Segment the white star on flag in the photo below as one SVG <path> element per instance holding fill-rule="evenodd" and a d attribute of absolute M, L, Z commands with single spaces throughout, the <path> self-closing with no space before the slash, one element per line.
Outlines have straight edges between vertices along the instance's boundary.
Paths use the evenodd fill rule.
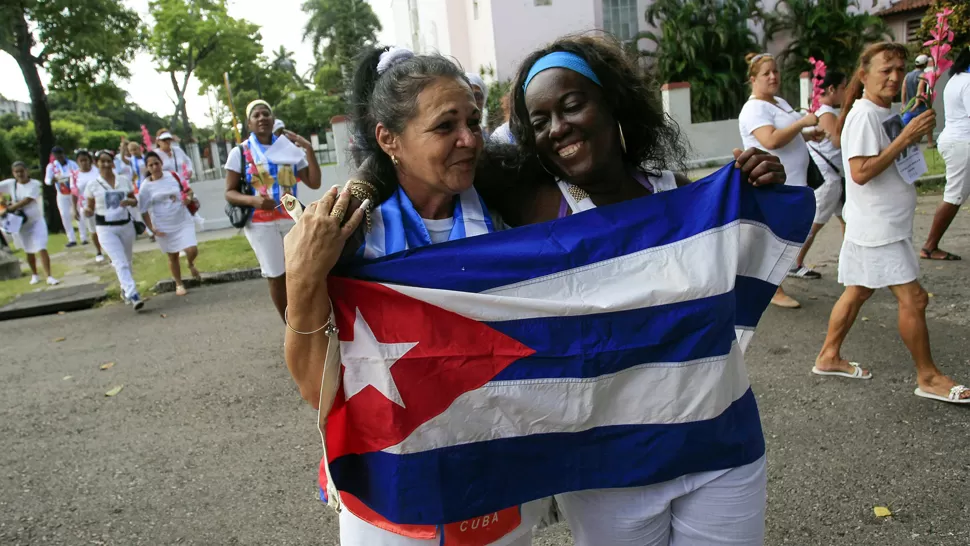
<path fill-rule="evenodd" d="M 405 404 L 390 372 L 393 365 L 418 343 L 382 343 L 377 340 L 375 335 L 363 317 L 359 308 L 357 307 L 353 341 L 341 341 L 341 359 L 345 367 L 343 382 L 346 400 L 348 400 L 368 386 L 372 386 L 389 400 L 405 408 Z"/>

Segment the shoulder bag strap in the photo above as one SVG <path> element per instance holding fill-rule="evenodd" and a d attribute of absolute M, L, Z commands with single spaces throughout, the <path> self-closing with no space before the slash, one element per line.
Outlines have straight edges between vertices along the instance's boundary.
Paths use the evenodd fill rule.
<path fill-rule="evenodd" d="M 837 167 L 823 154 L 819 148 L 809 145 L 809 147 L 813 149 L 827 164 L 835 170 L 835 172 L 841 176 L 843 176 L 841 170 Z"/>

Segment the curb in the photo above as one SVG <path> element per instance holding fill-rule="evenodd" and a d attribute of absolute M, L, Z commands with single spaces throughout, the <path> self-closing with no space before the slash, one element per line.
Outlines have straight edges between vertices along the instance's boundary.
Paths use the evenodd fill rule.
<path fill-rule="evenodd" d="M 77 311 L 91 308 L 108 297 L 106 290 L 107 285 L 98 283 L 80 287 L 87 289 L 81 295 L 68 299 L 36 302 L 23 305 L 23 295 L 17 298 L 8 304 L 0 308 L 0 321 L 54 314 L 61 312 Z M 78 290 L 79 286 L 45 291 L 46 296 L 56 295 L 58 291 Z"/>
<path fill-rule="evenodd" d="M 183 279 L 183 283 L 186 288 L 194 288 L 202 285 L 219 284 L 258 279 L 262 278 L 261 270 L 257 268 L 239 269 L 210 273 L 203 273 L 200 281 L 193 278 Z M 152 289 L 154 293 L 159 294 L 171 292 L 175 292 L 175 281 L 172 279 L 166 279 L 157 282 Z"/>

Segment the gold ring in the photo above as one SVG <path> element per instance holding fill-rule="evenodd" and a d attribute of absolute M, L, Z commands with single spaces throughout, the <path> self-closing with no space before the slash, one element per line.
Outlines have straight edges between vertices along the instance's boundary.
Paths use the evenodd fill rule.
<path fill-rule="evenodd" d="M 343 217 L 345 213 L 345 209 L 340 207 L 335 207 L 328 216 L 339 218 L 343 218 Z"/>

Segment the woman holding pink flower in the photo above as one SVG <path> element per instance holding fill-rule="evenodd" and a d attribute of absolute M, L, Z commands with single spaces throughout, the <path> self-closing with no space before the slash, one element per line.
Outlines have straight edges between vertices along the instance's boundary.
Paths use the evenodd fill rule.
<path fill-rule="evenodd" d="M 285 138 L 303 150 L 304 156 L 293 164 L 276 164 L 266 156 L 279 157 L 270 151 L 280 138 L 273 134 L 275 118 L 271 106 L 263 100 L 255 100 L 246 107 L 247 124 L 251 133 L 248 139 L 230 152 L 226 164 L 226 200 L 233 205 L 252 209 L 250 219 L 243 229 L 257 257 L 264 277 L 268 280 L 271 297 L 281 317 L 285 316 L 286 287 L 283 239 L 295 223 L 281 206 L 281 198 L 287 194 L 296 196 L 298 179 L 312 189 L 319 189 L 321 182 L 321 173 L 311 143 L 291 131 L 284 131 Z"/>

